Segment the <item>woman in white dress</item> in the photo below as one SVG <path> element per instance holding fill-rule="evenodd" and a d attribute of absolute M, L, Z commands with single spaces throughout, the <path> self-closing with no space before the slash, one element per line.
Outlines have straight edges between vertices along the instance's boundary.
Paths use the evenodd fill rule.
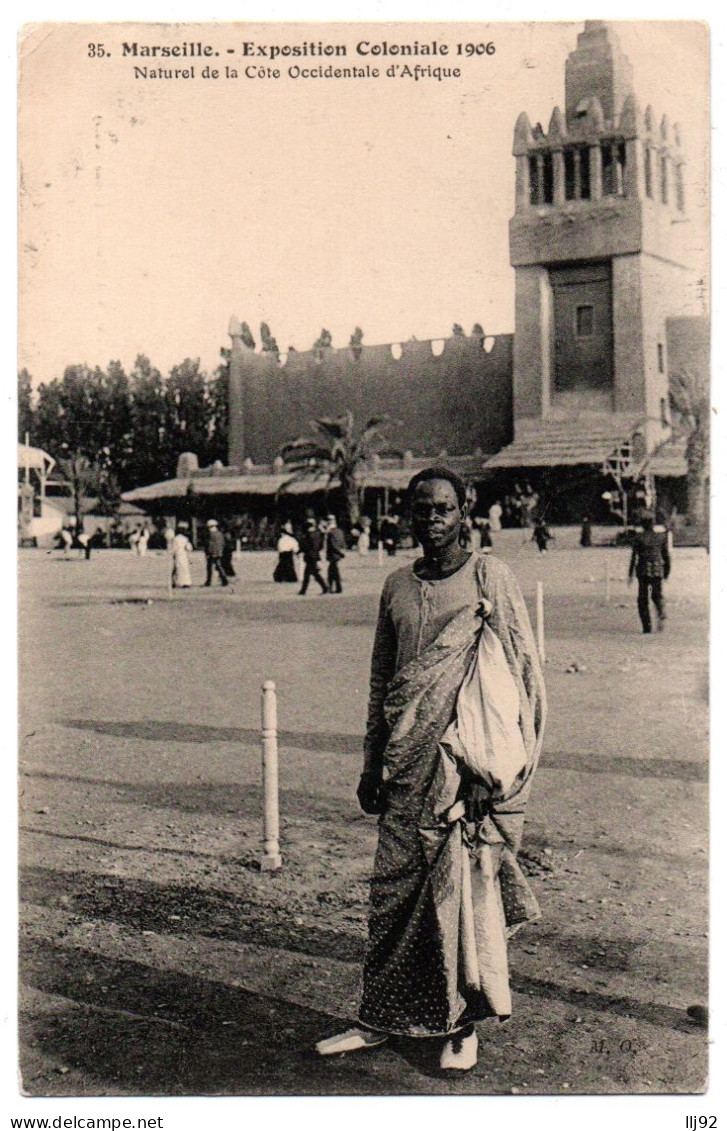
<path fill-rule="evenodd" d="M 171 548 L 173 561 L 172 574 L 172 586 L 176 588 L 190 588 L 192 584 L 189 554 L 194 550 L 187 535 L 188 524 L 181 520 L 177 525 L 177 531 L 171 543 Z"/>

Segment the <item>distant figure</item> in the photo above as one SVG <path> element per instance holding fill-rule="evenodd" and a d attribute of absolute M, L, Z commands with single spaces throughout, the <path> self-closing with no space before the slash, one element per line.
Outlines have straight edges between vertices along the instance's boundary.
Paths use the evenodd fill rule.
<path fill-rule="evenodd" d="M 524 524 L 529 527 L 532 524 L 534 515 L 539 502 L 539 495 L 528 486 L 527 492 L 523 500 L 524 520 Z"/>
<path fill-rule="evenodd" d="M 459 537 L 459 546 L 463 549 L 471 552 L 473 543 L 472 532 L 472 526 L 471 521 L 467 515 L 460 524 Z"/>
<path fill-rule="evenodd" d="M 139 555 L 139 542 L 141 531 L 139 528 L 134 528 L 129 535 L 129 542 L 130 548 L 135 554 Z"/>
<path fill-rule="evenodd" d="M 291 521 L 286 521 L 283 525 L 281 533 L 277 543 L 278 560 L 273 575 L 273 580 L 278 583 L 296 583 L 298 579 L 295 566 L 295 555 L 300 552 L 299 544 L 293 533 L 293 527 Z"/>
<path fill-rule="evenodd" d="M 491 553 L 493 546 L 493 544 L 490 532 L 490 523 L 486 520 L 480 520 L 479 524 L 481 545 L 481 552 L 486 553 Z"/>
<path fill-rule="evenodd" d="M 542 517 L 536 519 L 532 537 L 532 540 L 536 542 L 540 553 L 547 552 L 549 541 L 554 538 L 547 525 L 544 518 Z"/>
<path fill-rule="evenodd" d="M 381 525 L 381 537 L 383 541 L 384 548 L 388 556 L 394 557 L 396 555 L 398 540 L 398 517 L 393 515 L 388 514 L 384 516 Z"/>
<path fill-rule="evenodd" d="M 77 540 L 80 548 L 84 555 L 86 560 L 90 560 L 92 547 L 91 536 L 82 529 L 81 529 L 77 536 Z"/>
<path fill-rule="evenodd" d="M 650 634 L 652 630 L 650 610 L 650 598 L 656 609 L 658 618 L 657 623 L 657 630 L 662 632 L 666 617 L 662 587 L 662 583 L 669 577 L 671 565 L 666 529 L 661 526 L 655 530 L 653 519 L 649 514 L 642 518 L 641 528 L 637 532 L 632 548 L 628 582 L 631 584 L 635 575 L 638 582 L 637 607 L 644 634 Z"/>
<path fill-rule="evenodd" d="M 501 522 L 503 510 L 499 500 L 497 500 L 489 507 L 488 515 L 490 530 L 494 532 L 501 530 Z"/>
<path fill-rule="evenodd" d="M 70 529 L 64 525 L 59 533 L 60 543 L 63 549 L 65 558 L 68 559 L 70 555 L 70 551 L 72 547 L 73 541 L 72 535 Z"/>
<path fill-rule="evenodd" d="M 145 526 L 140 533 L 137 542 L 137 554 L 142 557 L 147 555 L 150 532 L 149 528 Z"/>
<path fill-rule="evenodd" d="M 223 539 L 224 543 L 221 558 L 221 564 L 224 571 L 228 578 L 235 578 L 236 574 L 233 562 L 233 556 L 235 548 L 235 540 L 233 530 L 228 524 L 223 531 Z"/>
<path fill-rule="evenodd" d="M 222 556 L 224 549 L 224 537 L 215 519 L 209 519 L 206 524 L 207 532 L 205 549 L 207 570 L 207 576 L 203 587 L 211 587 L 213 572 L 217 571 L 222 586 L 226 587 L 230 583 L 222 565 Z"/>
<path fill-rule="evenodd" d="M 582 522 L 580 540 L 580 545 L 585 548 L 591 547 L 592 543 L 592 531 L 590 518 L 588 516 L 584 516 Z"/>
<path fill-rule="evenodd" d="M 173 536 L 170 547 L 173 561 L 172 570 L 172 586 L 176 588 L 190 588 L 192 584 L 190 560 L 189 556 L 193 548 L 188 537 L 188 523 L 181 520 L 177 525 L 177 532 Z"/>
<path fill-rule="evenodd" d="M 362 520 L 361 527 L 361 531 L 357 543 L 357 549 L 360 555 L 364 555 L 368 554 L 370 547 L 370 525 L 367 520 Z"/>
<path fill-rule="evenodd" d="M 325 551 L 328 564 L 328 585 L 331 593 L 342 594 L 342 584 L 339 566 L 345 555 L 345 538 L 343 532 L 338 526 L 334 515 L 328 514 L 327 519 L 325 541 Z"/>
<path fill-rule="evenodd" d="M 318 528 L 314 518 L 307 518 L 306 523 L 306 528 L 301 538 L 300 547 L 304 562 L 304 572 L 299 595 L 305 595 L 311 576 L 315 579 L 324 594 L 329 592 L 328 587 L 320 573 L 320 558 L 323 545 L 323 536 Z"/>

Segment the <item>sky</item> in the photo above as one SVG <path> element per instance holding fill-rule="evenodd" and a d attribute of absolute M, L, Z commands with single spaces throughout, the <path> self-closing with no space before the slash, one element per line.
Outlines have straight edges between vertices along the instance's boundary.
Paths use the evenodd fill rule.
<path fill-rule="evenodd" d="M 583 23 L 460 24 L 414 24 L 44 25 L 29 31 L 21 45 L 20 128 L 21 183 L 19 364 L 28 368 L 36 384 L 60 376 L 68 364 L 104 365 L 117 358 L 129 369 L 140 352 L 164 372 L 187 357 L 198 358 L 209 371 L 218 363 L 231 315 L 248 322 L 258 342 L 260 321 L 268 322 L 281 350 L 309 348 L 323 326 L 332 332 L 334 345 L 344 345 L 357 325 L 368 344 L 447 336 L 453 323 L 482 323 L 487 333 L 512 332 L 514 279 L 508 256 L 508 223 L 514 200 L 513 126 L 521 109 L 547 126 L 553 106 L 564 102 L 564 65 Z M 704 26 L 696 23 L 619 23 L 618 35 L 633 64 L 639 100 L 681 124 L 691 221 L 687 234 L 698 260 L 707 244 L 707 41 Z M 402 59 L 356 56 L 358 41 L 401 43 L 436 41 L 450 46 L 450 56 L 404 61 L 461 68 L 459 79 L 295 80 L 286 75 L 289 63 L 387 66 Z M 347 58 L 279 60 L 281 79 L 242 78 L 244 62 L 267 66 L 268 59 L 240 59 L 244 40 L 267 45 L 319 41 L 347 46 Z M 203 59 L 122 58 L 122 42 L 164 44 L 203 41 L 221 52 L 211 63 L 236 67 L 239 79 L 202 80 Z M 137 79 L 133 65 L 182 66 L 193 62 L 195 80 Z M 495 54 L 457 59 L 455 44 L 494 42 Z M 102 42 L 110 57 L 88 58 L 88 42 Z"/>

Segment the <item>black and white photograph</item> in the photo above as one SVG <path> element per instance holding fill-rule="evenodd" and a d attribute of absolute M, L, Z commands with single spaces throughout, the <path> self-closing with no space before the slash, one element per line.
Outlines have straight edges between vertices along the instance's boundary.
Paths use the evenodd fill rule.
<path fill-rule="evenodd" d="M 579 1097 L 680 1098 L 665 1126 L 701 1131 L 710 1087 L 709 710 L 711 336 L 710 27 L 684 8 L 681 19 L 543 19 L 529 22 L 419 21 L 239 22 L 38 22 L 18 29 L 19 308 L 17 377 L 18 817 L 17 1095 L 3 1098 L 14 1115 L 134 1115 L 128 1126 L 174 1129 L 214 1121 L 226 1099 L 292 1097 L 507 1097 L 507 1107 L 472 1110 L 471 1118 L 526 1119 L 524 1097 L 557 1097 L 563 1113 Z M 204 1117 L 163 1109 L 163 1101 L 204 1098 Z"/>

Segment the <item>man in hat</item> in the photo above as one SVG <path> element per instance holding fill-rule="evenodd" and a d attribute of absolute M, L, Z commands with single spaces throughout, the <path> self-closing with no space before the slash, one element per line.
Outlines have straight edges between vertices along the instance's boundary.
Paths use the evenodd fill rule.
<path fill-rule="evenodd" d="M 662 632 L 666 616 L 662 588 L 663 582 L 669 578 L 671 565 L 666 528 L 661 525 L 655 527 L 653 517 L 646 513 L 642 518 L 640 526 L 636 528 L 636 536 L 633 543 L 628 580 L 630 586 L 635 575 L 638 582 L 637 606 L 643 633 L 650 634 L 652 630 L 650 610 L 650 598 L 654 605 L 657 613 L 657 630 Z"/>
<path fill-rule="evenodd" d="M 213 573 L 216 569 L 223 587 L 229 585 L 228 578 L 222 565 L 222 558 L 224 550 L 224 537 L 219 528 L 217 520 L 211 519 L 206 522 L 207 533 L 205 551 L 206 556 L 207 572 L 205 587 L 211 587 Z"/>
<path fill-rule="evenodd" d="M 324 594 L 330 592 L 327 585 L 320 573 L 319 565 L 323 543 L 324 535 L 318 528 L 315 518 L 309 516 L 306 520 L 306 527 L 300 541 L 300 548 L 304 562 L 304 573 L 299 594 L 305 596 L 311 576 L 315 579 Z"/>
<path fill-rule="evenodd" d="M 342 593 L 342 585 L 339 564 L 345 555 L 345 538 L 342 530 L 338 527 L 336 517 L 330 513 L 327 517 L 326 530 L 326 556 L 328 563 L 328 586 L 332 593 Z"/>

